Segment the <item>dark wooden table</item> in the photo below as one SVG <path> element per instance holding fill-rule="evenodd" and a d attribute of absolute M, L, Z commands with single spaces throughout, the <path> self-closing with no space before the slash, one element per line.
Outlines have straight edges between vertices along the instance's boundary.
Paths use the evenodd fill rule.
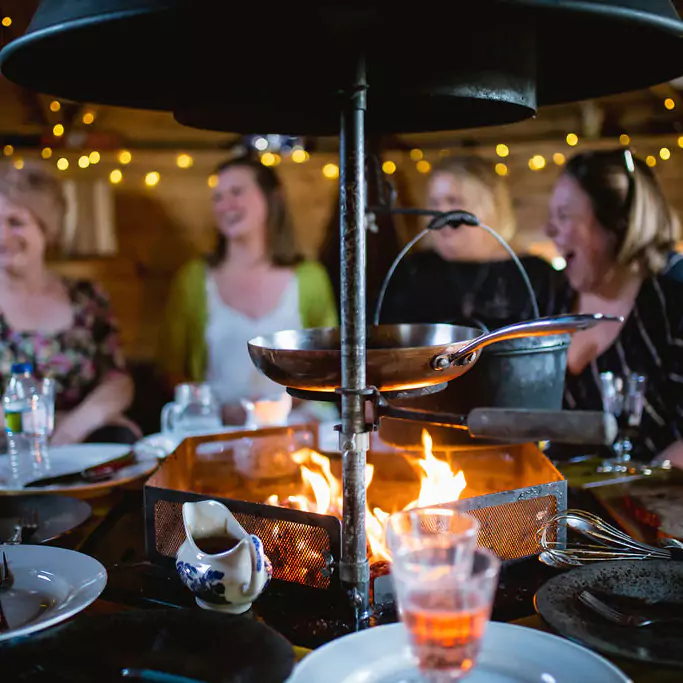
<path fill-rule="evenodd" d="M 197 609 L 189 592 L 185 590 L 175 576 L 143 577 L 138 569 L 145 565 L 142 484 L 135 484 L 113 490 L 104 496 L 87 500 L 93 508 L 93 517 L 81 527 L 53 544 L 91 554 L 104 564 L 109 574 L 108 585 L 100 598 L 81 614 L 105 614 L 130 609 L 143 609 L 167 606 Z M 522 583 L 518 576 L 507 577 L 504 598 L 494 612 L 494 619 L 516 623 L 531 628 L 551 631 L 534 612 L 532 600 L 535 591 L 548 577 L 548 570 L 534 558 L 517 570 L 517 574 L 526 578 Z M 632 661 L 611 659 L 636 683 L 671 683 L 683 680 L 683 671 L 666 669 Z M 310 649 L 290 637 L 299 658 L 306 656 Z M 584 504 L 587 494 L 577 489 L 575 499 Z M 160 593 L 156 590 L 162 583 L 166 587 Z M 150 581 L 155 581 L 153 589 L 147 590 Z"/>

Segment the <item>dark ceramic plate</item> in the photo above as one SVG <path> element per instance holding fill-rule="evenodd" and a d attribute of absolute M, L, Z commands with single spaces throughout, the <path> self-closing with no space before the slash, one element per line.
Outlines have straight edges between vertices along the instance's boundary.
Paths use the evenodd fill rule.
<path fill-rule="evenodd" d="M 41 494 L 37 495 L 0 496 L 0 543 L 12 537 L 17 520 L 21 518 L 22 512 L 30 515 L 30 510 L 35 510 L 37 516 L 38 528 L 24 542 L 38 544 L 54 540 L 74 529 L 89 519 L 92 513 L 91 505 L 81 500 L 61 495 Z"/>
<path fill-rule="evenodd" d="M 534 599 L 536 611 L 553 629 L 568 638 L 610 656 L 617 656 L 671 666 L 683 667 L 683 630 L 679 624 L 667 624 L 640 628 L 620 626 L 607 621 L 579 602 L 578 596 L 584 589 L 616 597 L 614 601 L 622 605 L 635 602 L 626 598 L 654 602 L 664 602 L 670 604 L 671 613 L 683 614 L 683 562 L 639 560 L 610 561 L 602 562 L 578 568 L 552 578 L 539 589 Z"/>
<path fill-rule="evenodd" d="M 122 669 L 141 668 L 194 679 L 208 683 L 283 683 L 292 671 L 294 664 L 294 652 L 289 642 L 271 628 L 249 616 L 233 616 L 194 608 L 167 610 L 157 609 L 126 611 L 112 614 L 83 617 L 25 639 L 8 641 L 0 646 L 0 671 L 14 673 L 14 679 L 31 683 L 110 683 L 136 679 L 121 677 Z"/>

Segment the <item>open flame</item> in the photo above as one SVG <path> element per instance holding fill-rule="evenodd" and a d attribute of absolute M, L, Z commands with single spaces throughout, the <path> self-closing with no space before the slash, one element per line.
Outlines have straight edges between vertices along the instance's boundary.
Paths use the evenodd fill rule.
<path fill-rule="evenodd" d="M 304 492 L 282 500 L 276 495 L 272 495 L 265 500 L 267 504 L 298 509 L 303 511 L 333 515 L 342 518 L 342 483 L 332 474 L 330 460 L 326 457 L 310 449 L 305 448 L 294 453 L 292 457 L 300 467 Z M 409 509 L 444 503 L 458 500 L 466 486 L 465 476 L 461 470 L 454 474 L 449 464 L 435 457 L 433 453 L 433 442 L 428 430 L 422 430 L 423 457 L 417 461 L 417 468 L 420 478 L 420 490 L 417 498 L 402 509 Z M 366 503 L 366 532 L 372 561 L 388 560 L 389 556 L 384 540 L 384 530 L 386 521 L 391 513 L 377 507 L 370 510 Z M 366 489 L 371 485 L 375 466 L 367 464 L 365 469 Z"/>

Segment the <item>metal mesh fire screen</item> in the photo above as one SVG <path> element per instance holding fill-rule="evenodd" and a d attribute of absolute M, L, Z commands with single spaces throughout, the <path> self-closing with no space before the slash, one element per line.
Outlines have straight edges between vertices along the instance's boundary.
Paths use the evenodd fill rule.
<path fill-rule="evenodd" d="M 256 461 L 262 444 L 281 437 L 291 450 L 300 446 L 316 449 L 315 427 L 303 425 L 294 427 L 265 429 L 254 432 L 236 432 L 185 439 L 145 484 L 146 549 L 151 562 L 171 565 L 185 537 L 181 504 L 210 498 L 224 502 L 247 532 L 260 537 L 273 566 L 273 583 L 317 590 L 340 590 L 335 568 L 341 553 L 341 522 L 337 516 L 264 503 L 274 493 L 282 500 L 303 490 L 300 471 L 269 479 L 248 477 L 235 462 L 236 453 L 246 445 Z M 435 445 L 435 455 L 449 462 L 452 472 L 463 471 L 467 484 L 460 499 L 441 505 L 469 512 L 481 522 L 480 543 L 508 562 L 540 553 L 538 529 L 547 518 L 566 508 L 566 480 L 533 443 L 509 446 L 465 447 L 440 453 Z M 368 491 L 369 509 L 376 505 L 389 512 L 401 509 L 418 498 L 420 487 L 414 453 L 388 451 L 369 451 L 368 462 L 375 469 Z M 328 454 L 332 474 L 342 478 L 338 455 Z"/>

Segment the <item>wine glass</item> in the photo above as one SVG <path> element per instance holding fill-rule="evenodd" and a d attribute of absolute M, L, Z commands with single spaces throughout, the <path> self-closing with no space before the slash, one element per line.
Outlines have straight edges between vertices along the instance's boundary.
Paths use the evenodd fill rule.
<path fill-rule="evenodd" d="M 604 410 L 613 414 L 617 420 L 618 432 L 616 439 L 612 446 L 613 456 L 604 460 L 597 471 L 603 473 L 626 472 L 640 471 L 641 467 L 631 462 L 633 448 L 632 437 L 637 431 L 641 423 L 645 400 L 645 392 L 647 383 L 646 376 L 633 372 L 622 375 L 618 375 L 612 372 L 602 372 L 600 376 L 600 386 Z"/>

